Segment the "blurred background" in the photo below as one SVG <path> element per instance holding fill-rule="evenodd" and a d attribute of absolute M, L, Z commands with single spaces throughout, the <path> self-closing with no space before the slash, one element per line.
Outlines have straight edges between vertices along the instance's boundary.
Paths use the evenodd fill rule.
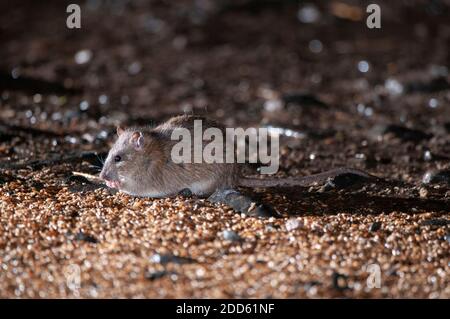
<path fill-rule="evenodd" d="M 48 153 L 76 149 L 106 150 L 116 124 L 145 124 L 154 123 L 180 113 L 204 114 L 232 126 L 273 126 L 292 138 L 284 152 L 299 151 L 290 162 L 288 158 L 282 168 L 287 174 L 298 174 L 300 169 L 317 170 L 346 163 L 371 169 L 381 163 L 381 169 L 401 175 L 392 163 L 412 165 L 435 153 L 438 159 L 449 153 L 448 134 L 450 126 L 448 66 L 450 37 L 450 1 L 376 1 L 381 9 L 381 29 L 368 29 L 366 8 L 372 1 L 333 1 L 211 0 L 153 1 L 90 0 L 77 2 L 81 8 L 81 29 L 68 29 L 66 7 L 71 1 L 2 1 L 0 7 L 0 88 L 1 96 L 0 122 L 52 132 L 51 140 L 44 134 L 36 134 L 32 141 L 25 139 L 13 141 L 13 147 L 0 148 L 0 159 L 19 160 L 29 157 L 46 157 Z M 387 132 L 400 138 L 401 143 L 387 144 L 371 143 Z M 403 141 L 413 142 L 405 146 Z"/>

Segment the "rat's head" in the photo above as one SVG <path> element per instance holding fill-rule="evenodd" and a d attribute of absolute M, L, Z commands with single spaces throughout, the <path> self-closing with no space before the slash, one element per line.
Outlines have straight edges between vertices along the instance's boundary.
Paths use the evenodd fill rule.
<path fill-rule="evenodd" d="M 106 159 L 102 170 L 100 174 L 100 178 L 104 179 L 108 187 L 116 188 L 129 193 L 136 193 L 139 186 L 144 180 L 146 176 L 152 176 L 152 172 L 156 169 L 163 156 L 161 147 L 158 138 L 150 133 L 146 133 L 137 129 L 124 129 L 118 126 L 117 131 L 118 138 L 110 150 Z"/>

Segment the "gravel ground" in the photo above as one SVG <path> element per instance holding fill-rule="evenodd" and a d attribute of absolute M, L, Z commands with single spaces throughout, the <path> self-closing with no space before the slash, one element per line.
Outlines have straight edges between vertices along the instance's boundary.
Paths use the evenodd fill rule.
<path fill-rule="evenodd" d="M 306 8 L 292 2 L 218 1 L 116 1 L 90 1 L 82 2 L 82 30 L 65 29 L 65 3 L 61 1 L 17 1 L 15 5 L 0 3 L 0 180 L 0 298 L 126 297 L 153 298 L 306 298 L 339 297 L 374 298 L 450 298 L 449 272 L 450 218 L 450 166 L 449 1 L 395 3 L 379 0 L 382 10 L 382 29 L 373 31 L 365 27 L 365 7 L 355 1 L 318 1 Z M 310 188 L 244 190 L 262 202 L 272 205 L 283 217 L 257 218 L 235 213 L 231 208 L 194 197 L 155 199 L 134 198 L 92 183 L 72 172 L 98 173 L 102 159 L 113 141 L 116 124 L 152 124 L 184 112 L 207 115 L 231 126 L 272 126 L 282 128 L 280 176 L 303 176 L 342 166 L 356 167 L 381 178 L 377 180 L 336 179 Z M 380 287 L 374 287 L 379 271 Z"/>

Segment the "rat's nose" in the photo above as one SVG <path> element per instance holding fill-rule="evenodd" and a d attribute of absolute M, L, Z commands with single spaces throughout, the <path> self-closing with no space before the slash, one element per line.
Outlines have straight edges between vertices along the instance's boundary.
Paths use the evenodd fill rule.
<path fill-rule="evenodd" d="M 100 174 L 99 177 L 104 180 L 107 179 L 107 175 L 104 169 L 103 169 Z"/>

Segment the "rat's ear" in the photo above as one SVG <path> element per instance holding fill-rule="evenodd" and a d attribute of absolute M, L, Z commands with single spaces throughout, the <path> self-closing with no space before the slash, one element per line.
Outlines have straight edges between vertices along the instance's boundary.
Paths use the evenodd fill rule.
<path fill-rule="evenodd" d="M 137 150 L 141 150 L 143 149 L 144 141 L 144 137 L 141 131 L 136 131 L 134 132 L 133 132 L 130 138 L 130 142 L 134 147 Z"/>
<path fill-rule="evenodd" d="M 118 127 L 117 125 L 116 132 L 119 137 L 125 130 L 124 128 L 119 125 Z"/>

